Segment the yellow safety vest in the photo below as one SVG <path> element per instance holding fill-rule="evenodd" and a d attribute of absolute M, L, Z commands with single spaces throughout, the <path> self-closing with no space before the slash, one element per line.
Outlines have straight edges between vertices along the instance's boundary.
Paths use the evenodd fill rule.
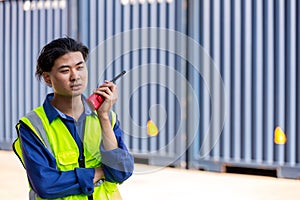
<path fill-rule="evenodd" d="M 55 157 L 58 170 L 63 171 L 73 170 L 79 167 L 78 159 L 79 157 L 79 150 L 77 145 L 69 131 L 60 118 L 55 118 L 50 125 L 42 105 L 19 120 L 24 123 L 32 130 L 39 139 L 52 154 Z M 101 159 L 100 146 L 102 129 L 97 115 L 88 115 L 86 118 L 83 143 L 84 150 L 85 164 L 85 168 L 94 168 L 101 165 Z M 93 199 L 96 200 L 114 200 L 121 199 L 116 183 L 104 181 L 101 185 L 94 188 Z M 18 137 L 14 142 L 13 147 L 14 151 L 20 159 L 24 167 L 25 167 L 23 159 L 20 139 Z M 82 194 L 80 195 L 73 195 L 62 198 L 55 198 L 58 200 L 87 200 L 89 196 Z M 30 190 L 30 200 L 43 200 L 31 188 Z M 111 111 L 111 119 L 112 127 L 114 127 L 116 120 L 116 114 Z M 19 130 L 20 124 L 17 125 L 17 130 Z"/>

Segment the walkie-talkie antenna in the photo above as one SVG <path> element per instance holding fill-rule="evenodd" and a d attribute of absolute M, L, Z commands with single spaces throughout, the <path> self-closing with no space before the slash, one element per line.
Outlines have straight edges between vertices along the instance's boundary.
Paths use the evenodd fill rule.
<path fill-rule="evenodd" d="M 125 70 L 123 71 L 118 75 L 111 80 L 110 82 L 114 82 L 113 83 L 118 79 L 123 76 L 126 72 Z"/>

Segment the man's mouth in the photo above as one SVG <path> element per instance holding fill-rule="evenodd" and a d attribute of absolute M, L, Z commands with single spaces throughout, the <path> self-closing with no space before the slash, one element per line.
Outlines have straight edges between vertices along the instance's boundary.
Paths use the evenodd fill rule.
<path fill-rule="evenodd" d="M 72 86 L 71 84 L 71 89 L 74 90 L 76 90 L 81 89 L 82 85 L 83 84 L 73 84 Z"/>

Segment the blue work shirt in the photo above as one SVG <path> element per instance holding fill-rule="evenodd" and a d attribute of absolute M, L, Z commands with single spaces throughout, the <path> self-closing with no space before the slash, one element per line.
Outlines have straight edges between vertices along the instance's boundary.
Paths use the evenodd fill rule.
<path fill-rule="evenodd" d="M 20 127 L 20 136 L 22 147 L 23 156 L 29 182 L 33 190 L 39 194 L 42 198 L 58 198 L 82 193 L 88 195 L 92 194 L 94 189 L 93 181 L 95 170 L 94 168 L 75 168 L 74 170 L 66 171 L 61 171 L 57 170 L 56 160 L 53 156 L 30 129 L 30 128 L 21 122 Z M 122 137 L 123 133 L 119 125 L 118 119 L 113 129 L 118 143 L 118 148 L 113 150 L 105 151 L 101 142 L 100 148 L 102 159 L 102 165 L 106 181 L 118 183 L 121 183 L 132 175 L 134 162 L 132 156 L 128 151 L 123 141 Z M 43 104 L 44 109 L 50 123 L 59 116 L 72 135 L 78 146 L 81 158 L 83 154 L 82 140 L 84 132 L 85 115 L 97 114 L 90 110 L 90 109 L 83 95 L 82 97 L 85 109 L 84 113 L 79 118 L 77 122 L 71 117 L 64 114 L 51 105 L 51 101 L 54 95 L 53 93 L 48 94 Z"/>

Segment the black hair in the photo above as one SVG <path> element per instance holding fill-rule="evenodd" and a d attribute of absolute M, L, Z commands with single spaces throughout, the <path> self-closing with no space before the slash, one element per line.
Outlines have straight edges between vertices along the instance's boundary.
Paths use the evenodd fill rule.
<path fill-rule="evenodd" d="M 36 70 L 35 74 L 38 80 L 42 80 L 41 79 L 43 72 L 50 72 L 53 66 L 54 66 L 55 60 L 64 55 L 70 52 L 74 52 L 79 51 L 81 52 L 84 59 L 86 61 L 89 51 L 88 47 L 87 47 L 83 44 L 69 37 L 65 37 L 63 38 L 59 38 L 52 41 L 43 47 L 37 60 Z"/>

